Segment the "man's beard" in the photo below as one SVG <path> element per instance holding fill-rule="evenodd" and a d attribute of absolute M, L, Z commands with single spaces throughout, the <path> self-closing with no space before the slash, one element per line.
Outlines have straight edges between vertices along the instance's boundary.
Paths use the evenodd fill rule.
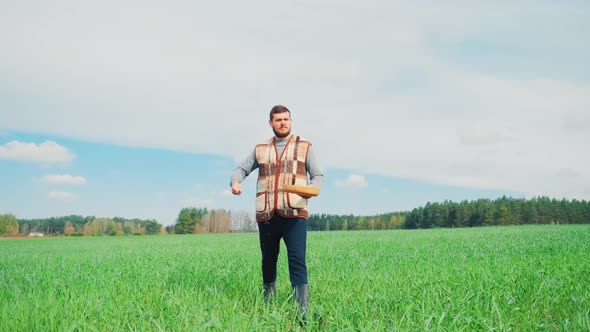
<path fill-rule="evenodd" d="M 290 133 L 290 129 L 284 134 L 282 134 L 278 133 L 273 127 L 273 131 L 276 137 L 280 138 L 284 138 L 288 136 Z"/>

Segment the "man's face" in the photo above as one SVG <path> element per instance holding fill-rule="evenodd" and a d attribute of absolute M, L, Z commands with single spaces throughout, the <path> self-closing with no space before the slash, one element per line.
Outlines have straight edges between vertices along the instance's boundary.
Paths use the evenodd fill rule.
<path fill-rule="evenodd" d="M 290 112 L 282 112 L 284 113 L 273 114 L 273 119 L 268 122 L 273 129 L 275 136 L 279 138 L 285 138 L 290 134 L 291 124 Z"/>

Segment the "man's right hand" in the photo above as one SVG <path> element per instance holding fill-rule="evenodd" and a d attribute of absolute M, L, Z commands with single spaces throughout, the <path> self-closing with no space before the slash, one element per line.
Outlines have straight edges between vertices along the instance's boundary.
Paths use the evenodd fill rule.
<path fill-rule="evenodd" d="M 236 195 L 240 195 L 242 192 L 241 184 L 236 182 L 232 184 L 231 188 L 232 194 Z"/>

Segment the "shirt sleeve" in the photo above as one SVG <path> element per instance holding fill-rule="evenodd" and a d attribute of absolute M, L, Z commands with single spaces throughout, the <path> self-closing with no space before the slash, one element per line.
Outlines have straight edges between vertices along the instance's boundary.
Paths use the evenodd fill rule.
<path fill-rule="evenodd" d="M 241 183 L 251 172 L 259 167 L 256 157 L 256 149 L 254 149 L 250 155 L 237 167 L 234 170 L 231 176 L 230 183 L 230 187 L 234 183 Z"/>
<path fill-rule="evenodd" d="M 324 176 L 323 171 L 319 165 L 316 159 L 312 146 L 310 146 L 308 152 L 306 162 L 306 168 L 309 174 L 310 180 L 310 185 L 318 188 L 322 187 L 324 180 Z"/>

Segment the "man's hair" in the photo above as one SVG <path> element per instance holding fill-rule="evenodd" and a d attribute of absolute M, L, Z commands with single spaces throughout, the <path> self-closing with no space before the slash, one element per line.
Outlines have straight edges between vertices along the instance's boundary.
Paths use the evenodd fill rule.
<path fill-rule="evenodd" d="M 270 116 L 270 120 L 273 120 L 273 116 L 274 114 L 278 114 L 286 112 L 288 112 L 290 116 L 290 112 L 288 108 L 282 105 L 275 105 L 271 110 L 269 116 Z"/>

